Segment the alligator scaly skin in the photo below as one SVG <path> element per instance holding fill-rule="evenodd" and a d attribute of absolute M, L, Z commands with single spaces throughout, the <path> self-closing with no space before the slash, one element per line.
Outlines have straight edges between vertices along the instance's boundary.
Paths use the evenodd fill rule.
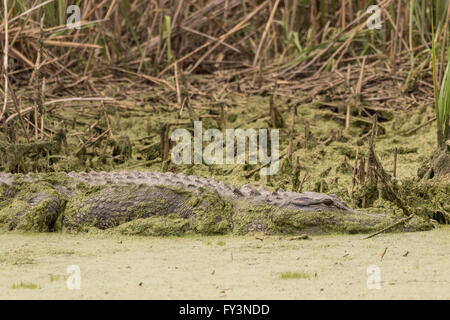
<path fill-rule="evenodd" d="M 280 190 L 276 192 L 267 191 L 264 187 L 256 189 L 249 185 L 240 187 L 226 184 L 213 179 L 171 173 L 147 172 L 88 172 L 18 174 L 0 173 L 0 229 L 46 232 L 60 230 L 86 230 L 91 227 L 101 229 L 118 228 L 127 234 L 166 235 L 165 230 L 170 234 L 196 233 L 201 234 L 243 234 L 253 231 L 260 231 L 272 233 L 294 234 L 300 232 L 370 232 L 391 224 L 399 218 L 383 214 L 374 214 L 354 211 L 335 195 L 329 195 L 313 192 L 297 193 Z M 408 227 L 403 230 L 426 230 L 430 225 L 422 223 L 412 227 Z M 173 225 L 177 226 L 176 232 L 171 229 Z M 155 228 L 151 223 L 160 223 Z"/>
<path fill-rule="evenodd" d="M 263 187 L 256 189 L 248 184 L 241 187 L 225 184 L 214 179 L 192 176 L 187 176 L 181 173 L 176 174 L 169 172 L 164 173 L 156 172 L 130 172 L 126 171 L 118 172 L 93 172 L 88 173 L 84 172 L 71 172 L 66 174 L 76 182 L 82 182 L 92 186 L 113 184 L 122 185 L 143 185 L 153 186 L 157 185 L 177 187 L 191 189 L 197 189 L 202 188 L 215 190 L 221 196 L 227 199 L 233 199 L 242 200 L 273 205 L 279 207 L 297 209 L 311 211 L 334 210 L 338 210 L 354 212 L 346 203 L 333 194 L 324 194 L 313 192 L 298 193 L 281 190 L 274 192 L 270 191 Z M 15 175 L 8 173 L 0 173 L 0 184 L 4 183 L 12 186 Z M 21 176 L 30 183 L 39 180 L 40 174 L 29 174 Z"/>

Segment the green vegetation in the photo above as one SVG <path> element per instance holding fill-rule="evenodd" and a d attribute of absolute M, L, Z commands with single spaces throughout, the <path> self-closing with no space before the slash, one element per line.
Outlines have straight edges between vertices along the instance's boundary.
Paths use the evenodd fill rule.
<path fill-rule="evenodd" d="M 25 181 L 17 181 L 16 187 L 17 193 L 17 198 L 8 198 L 3 201 L 0 212 L 0 227 L 9 230 L 14 230 L 45 232 L 55 231 L 57 229 L 56 222 L 65 207 L 66 200 L 49 182 L 43 182 L 32 184 Z M 30 203 L 36 202 L 36 205 L 30 205 Z"/>
<path fill-rule="evenodd" d="M 311 277 L 312 276 L 308 273 L 304 272 L 284 272 L 280 274 L 280 278 L 283 280 L 294 279 L 310 279 Z"/>
<path fill-rule="evenodd" d="M 114 227 L 124 234 L 167 235 L 179 236 L 190 232 L 207 235 L 250 232 L 293 233 L 303 230 L 326 232 L 369 232 L 402 215 L 392 191 L 418 219 L 436 218 L 448 223 L 450 215 L 446 197 L 450 173 L 449 137 L 450 95 L 449 31 L 450 7 L 448 0 L 379 1 L 381 29 L 367 28 L 378 12 L 367 12 L 370 2 L 351 0 L 336 1 L 314 0 L 255 1 L 251 0 L 210 1 L 145 1 L 133 0 L 79 1 L 53 0 L 42 7 L 30 0 L 9 1 L 1 13 L 0 34 L 3 45 L 0 93 L 5 98 L 0 106 L 0 170 L 15 173 L 48 172 L 48 176 L 36 186 L 20 183 L 16 198 L 6 196 L 9 188 L 0 185 L 0 226 L 8 230 L 37 231 L 82 230 L 79 219 L 86 216 L 85 229 Z M 213 194 L 196 195 L 165 189 L 172 201 L 155 199 L 113 214 L 105 224 L 92 201 L 109 196 L 122 203 L 140 191 L 136 186 L 128 189 L 78 186 L 79 192 L 68 198 L 55 188 L 54 184 L 69 185 L 57 172 L 126 170 L 167 171 L 218 179 L 230 184 L 264 186 L 271 190 L 311 191 L 335 194 L 356 209 L 390 216 L 383 223 L 366 215 L 344 219 L 332 212 L 306 213 L 228 202 Z M 204 129 L 280 129 L 281 170 L 269 179 L 259 175 L 258 165 L 249 164 L 217 165 L 176 165 L 169 154 L 174 145 L 169 138 L 174 129 L 182 128 L 192 131 L 192 121 L 202 120 Z M 372 142 L 393 190 L 383 185 L 373 169 L 370 147 Z M 70 29 L 67 24 L 67 6 L 80 5 L 81 29 Z M 170 201 L 183 203 L 189 215 L 174 215 Z M 40 190 L 46 198 L 34 207 L 28 204 Z"/>
<path fill-rule="evenodd" d="M 53 282 L 64 281 L 68 279 L 68 275 L 55 274 L 51 273 L 50 275 L 49 273 L 49 278 L 50 282 Z"/>
<path fill-rule="evenodd" d="M 437 57 L 435 40 L 434 31 L 434 24 L 432 24 L 433 30 L 432 53 L 433 75 L 434 93 L 437 124 L 438 132 L 437 130 L 438 141 L 438 145 L 440 148 L 447 147 L 445 143 L 450 137 L 449 124 L 450 116 L 450 60 L 448 60 L 447 66 L 440 86 L 438 85 L 437 68 Z M 442 64 L 440 68 L 445 68 Z"/>
<path fill-rule="evenodd" d="M 39 289 L 40 287 L 39 285 L 31 282 L 23 282 L 21 281 L 20 283 L 16 283 L 11 286 L 10 288 L 13 289 Z"/>

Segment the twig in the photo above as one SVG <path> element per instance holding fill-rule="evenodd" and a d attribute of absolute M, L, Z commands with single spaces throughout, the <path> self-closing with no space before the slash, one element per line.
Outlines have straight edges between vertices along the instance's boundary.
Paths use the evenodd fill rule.
<path fill-rule="evenodd" d="M 309 177 L 309 176 L 308 172 L 305 172 L 305 174 L 303 178 L 297 191 L 298 192 L 300 192 L 301 193 L 303 189 L 303 186 L 306 181 Z"/>
<path fill-rule="evenodd" d="M 363 78 L 364 78 L 364 74 L 366 62 L 366 56 L 364 56 L 362 64 L 360 73 L 359 78 L 355 92 L 358 96 L 359 95 L 361 94 Z"/>
<path fill-rule="evenodd" d="M 181 93 L 180 88 L 178 76 L 178 65 L 179 64 L 175 63 L 174 68 L 174 77 L 175 81 L 176 89 L 177 102 L 180 108 L 180 115 L 181 117 L 182 108 L 183 108 L 182 104 L 183 104 L 181 97 Z"/>
<path fill-rule="evenodd" d="M 6 110 L 8 97 L 8 43 L 8 2 L 9 1 L 5 0 L 3 1 L 4 7 L 4 12 L 3 16 L 5 33 L 4 57 L 3 63 L 4 67 L 4 72 L 5 90 L 5 94 L 3 106 L 2 111 L 0 115 L 0 122 Z"/>
<path fill-rule="evenodd" d="M 394 152 L 394 164 L 393 173 L 393 177 L 396 178 L 397 168 L 397 163 L 398 149 L 399 148 L 395 147 Z"/>
<path fill-rule="evenodd" d="M 414 217 L 414 215 L 410 215 L 410 216 L 404 218 L 389 226 L 381 230 L 371 234 L 363 239 L 369 239 L 376 236 L 397 226 L 408 221 Z"/>
<path fill-rule="evenodd" d="M 353 199 L 353 193 L 356 181 L 356 176 L 358 163 L 359 153 L 359 147 L 357 147 L 355 159 L 355 161 L 352 178 L 352 185 L 350 194 L 350 198 Z"/>
<path fill-rule="evenodd" d="M 294 105 L 292 106 L 291 125 L 289 139 L 289 150 L 288 157 L 292 164 L 293 143 L 294 135 L 295 117 L 297 109 L 296 110 L 296 105 Z"/>
<path fill-rule="evenodd" d="M 14 105 L 17 112 L 18 113 L 20 122 L 26 139 L 29 144 L 30 140 L 27 128 L 26 128 L 24 120 L 20 112 L 20 109 L 18 101 L 15 93 L 9 81 L 8 77 L 6 77 L 6 81 L 8 81 L 8 85 L 10 86 L 10 92 L 13 99 Z"/>
<path fill-rule="evenodd" d="M 257 64 L 258 59 L 262 46 L 263 45 L 269 29 L 272 23 L 274 16 L 279 4 L 280 0 L 276 0 L 276 1 L 272 10 L 269 18 L 267 22 L 260 41 L 256 52 L 255 55 L 253 63 L 253 67 L 255 68 Z"/>
<path fill-rule="evenodd" d="M 413 129 L 412 129 L 404 134 L 407 136 L 409 136 L 415 133 L 422 128 L 430 124 L 435 122 L 436 121 L 436 117 L 434 117 L 429 120 Z"/>

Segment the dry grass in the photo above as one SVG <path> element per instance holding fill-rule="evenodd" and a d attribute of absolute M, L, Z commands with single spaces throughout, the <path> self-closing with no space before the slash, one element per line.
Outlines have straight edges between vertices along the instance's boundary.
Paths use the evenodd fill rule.
<path fill-rule="evenodd" d="M 69 0 L 32 1 L 22 0 L 4 1 L 0 34 L 3 53 L 0 90 L 3 97 L 0 116 L 2 139 L 8 144 L 26 143 L 52 140 L 58 133 L 59 128 L 70 125 L 57 111 L 63 108 L 91 108 L 97 121 L 105 114 L 104 123 L 109 123 L 104 110 L 155 111 L 137 107 L 143 101 L 133 100 L 138 92 L 149 91 L 170 110 L 177 109 L 204 108 L 205 101 L 224 106 L 228 93 L 258 94 L 266 92 L 295 99 L 298 105 L 315 96 L 345 86 L 345 98 L 355 96 L 370 100 L 378 113 L 380 100 L 392 98 L 371 88 L 390 78 L 401 82 L 405 98 L 396 94 L 397 99 L 410 98 L 419 104 L 431 103 L 433 94 L 431 13 L 434 13 L 436 49 L 436 83 L 443 83 L 447 55 L 450 8 L 447 0 L 434 1 L 433 9 L 427 1 L 384 0 L 379 2 L 382 26 L 380 30 L 367 28 L 369 1 L 270 0 L 150 1 L 126 0 L 80 1 L 81 29 L 72 29 L 67 25 Z M 110 125 L 102 125 L 101 131 L 83 138 L 82 146 L 105 142 L 115 134 Z M 100 127 L 94 120 L 88 124 Z"/>

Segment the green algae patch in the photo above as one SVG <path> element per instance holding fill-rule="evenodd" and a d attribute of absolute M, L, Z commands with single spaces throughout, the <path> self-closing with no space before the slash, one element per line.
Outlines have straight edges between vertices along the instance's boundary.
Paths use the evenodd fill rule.
<path fill-rule="evenodd" d="M 280 208 L 268 205 L 252 205 L 244 204 L 239 208 L 239 212 L 233 217 L 234 227 L 234 233 L 239 234 L 245 234 L 251 232 L 264 232 L 268 234 L 284 234 L 313 233 L 319 233 L 342 232 L 344 233 L 369 232 L 375 229 L 381 225 L 384 219 L 382 216 L 369 216 L 365 214 L 350 213 L 339 211 L 306 211 L 284 208 Z"/>
<path fill-rule="evenodd" d="M 46 232 L 55 231 L 55 223 L 60 214 L 62 210 L 59 207 L 58 199 L 51 197 L 43 200 L 37 205 L 32 207 L 31 209 L 22 216 L 17 224 L 16 229 L 19 230 L 29 231 Z"/>
<path fill-rule="evenodd" d="M 0 213 L 0 225 L 2 229 L 27 231 L 46 232 L 55 231 L 57 228 L 56 221 L 60 215 L 64 210 L 67 199 L 51 185 L 47 182 L 43 181 L 31 184 L 24 181 L 14 186 L 13 190 L 9 191 L 15 196 L 2 201 Z"/>
<path fill-rule="evenodd" d="M 141 232 L 145 234 L 172 235 L 188 231 L 205 235 L 224 234 L 231 232 L 231 218 L 233 210 L 231 202 L 225 200 L 216 193 L 203 190 L 195 191 L 172 187 L 161 186 L 131 185 L 117 185 L 109 186 L 105 185 L 101 187 L 87 188 L 70 201 L 61 221 L 65 228 L 75 230 L 88 230 L 91 226 L 100 229 L 105 229 L 125 225 L 122 230 L 126 233 L 137 234 Z M 169 225 L 174 224 L 173 230 Z"/>
<path fill-rule="evenodd" d="M 375 203 L 376 201 L 379 197 L 378 185 L 377 184 L 370 181 L 368 181 L 362 186 L 356 189 L 353 194 L 353 198 L 352 200 L 353 204 L 360 208 L 364 207 L 363 206 L 363 203 L 365 203 L 365 207 L 372 207 Z"/>
<path fill-rule="evenodd" d="M 71 185 L 74 181 L 73 178 L 72 178 L 65 173 L 63 172 L 50 172 L 43 175 L 42 174 L 36 175 L 34 176 L 39 176 L 40 180 L 41 181 L 46 182 L 53 186 L 67 186 Z M 33 177 L 33 173 L 31 176 Z"/>
<path fill-rule="evenodd" d="M 450 184 L 448 180 L 442 179 L 421 180 L 417 178 L 404 178 L 406 179 L 392 181 L 392 188 L 398 198 L 400 198 L 411 213 L 426 219 L 432 219 L 444 224 L 450 224 L 450 206 L 448 201 L 450 192 Z M 368 209 L 363 210 L 374 212 L 379 211 L 385 211 L 399 214 L 402 213 L 401 209 L 397 206 L 391 192 L 386 189 L 381 183 L 377 184 L 369 181 L 362 187 L 354 191 L 353 198 L 353 203 L 358 206 L 361 206 L 364 200 Z"/>
<path fill-rule="evenodd" d="M 22 282 L 22 281 L 18 283 L 15 283 L 9 288 L 14 289 L 38 289 L 41 287 L 38 284 L 30 282 Z"/>
<path fill-rule="evenodd" d="M 224 200 L 219 194 L 211 192 L 203 194 L 200 199 L 194 197 L 190 199 L 190 204 L 194 205 L 192 221 L 192 228 L 195 232 L 206 235 L 226 234 L 232 232 L 232 217 L 234 210 L 232 202 Z"/>
<path fill-rule="evenodd" d="M 115 230 L 122 234 L 133 235 L 172 236 L 180 236 L 184 234 L 192 234 L 211 235 L 228 234 L 232 232 L 232 225 L 233 203 L 222 198 L 217 193 L 211 192 L 200 194 L 180 189 L 169 189 L 184 197 L 178 198 L 179 204 L 171 202 L 171 206 L 182 207 L 184 210 L 177 210 L 175 214 L 162 211 L 150 216 L 127 222 L 118 226 Z M 159 185 L 158 189 L 163 189 Z"/>
<path fill-rule="evenodd" d="M 107 229 L 130 221 L 136 219 L 147 218 L 156 215 L 162 216 L 167 215 L 176 211 L 177 205 L 187 198 L 180 191 L 154 186 L 151 187 L 143 185 L 115 185 L 111 186 L 105 185 L 104 186 L 88 187 L 78 194 L 69 204 L 65 212 L 63 219 L 63 224 L 69 229 L 84 229 L 90 227 L 95 227 L 101 229 Z"/>
<path fill-rule="evenodd" d="M 251 205 L 234 202 L 229 202 L 215 198 L 214 194 L 207 194 L 198 204 L 202 210 L 194 210 L 190 216 L 183 218 L 175 214 L 164 216 L 153 216 L 146 218 L 141 218 L 121 224 L 110 231 L 126 235 L 159 236 L 179 236 L 191 234 L 210 235 L 230 234 L 243 235 L 256 232 L 262 232 L 268 235 L 275 235 L 279 234 L 292 235 L 301 233 L 316 234 L 339 233 L 353 234 L 374 232 L 382 229 L 392 224 L 403 217 L 392 217 L 384 214 L 350 213 L 339 211 L 303 211 L 292 209 L 281 208 L 265 205 Z M 415 217 L 406 223 L 395 228 L 390 231 L 422 231 L 432 229 L 432 225 L 426 220 L 419 217 Z"/>
<path fill-rule="evenodd" d="M 19 222 L 20 216 L 27 212 L 30 207 L 28 203 L 24 201 L 20 200 L 10 200 L 8 204 L 0 211 L 0 227 L 1 229 L 10 231 L 16 229 L 17 225 Z M 7 201 L 3 201 L 4 203 Z"/>
<path fill-rule="evenodd" d="M 338 210 L 328 211 L 306 211 L 284 208 L 280 208 L 268 205 L 256 205 L 240 204 L 238 211 L 233 217 L 233 222 L 234 226 L 233 233 L 242 235 L 253 232 L 263 232 L 267 234 L 295 234 L 304 233 L 315 234 L 338 233 L 345 233 L 350 234 L 375 232 L 389 226 L 403 217 L 401 216 L 392 216 L 380 213 L 371 213 L 357 212 L 351 213 Z M 416 216 L 405 224 L 392 229 L 392 231 L 418 231 L 429 230 L 433 228 L 432 224 L 427 220 Z"/>
<path fill-rule="evenodd" d="M 311 274 L 304 272 L 294 272 L 288 271 L 290 272 L 282 272 L 280 275 L 280 279 L 284 280 L 291 279 L 309 279 L 312 277 Z"/>
<path fill-rule="evenodd" d="M 405 201 L 413 213 L 424 218 L 430 218 L 444 224 L 450 224 L 450 204 L 449 200 L 450 190 L 450 183 L 445 181 L 428 180 L 420 182 L 416 179 L 407 179 L 402 182 L 398 189 L 398 193 Z"/>

